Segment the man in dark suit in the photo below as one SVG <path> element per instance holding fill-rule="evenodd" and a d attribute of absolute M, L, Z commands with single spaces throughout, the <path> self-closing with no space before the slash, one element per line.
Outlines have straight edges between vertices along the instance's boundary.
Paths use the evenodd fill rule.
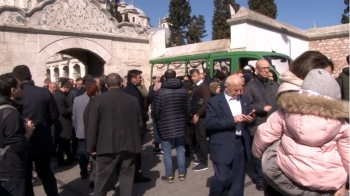
<path fill-rule="evenodd" d="M 62 79 L 59 90 L 54 94 L 54 97 L 58 107 L 60 114 L 59 118 L 54 124 L 55 136 L 58 142 L 57 158 L 58 162 L 57 162 L 59 166 L 64 166 L 68 165 L 75 160 L 74 156 L 72 154 L 70 146 L 70 142 L 72 138 L 73 131 L 72 118 L 72 107 L 71 103 L 67 100 L 67 94 L 70 92 L 71 86 L 69 79 Z M 67 161 L 64 160 L 64 152 L 67 156 Z"/>
<path fill-rule="evenodd" d="M 149 120 L 149 116 L 145 107 L 145 100 L 141 93 L 138 89 L 137 87 L 141 85 L 142 81 L 142 71 L 138 70 L 130 70 L 128 71 L 127 80 L 127 86 L 122 90 L 126 93 L 132 96 L 137 98 L 139 105 L 139 106 L 143 121 L 143 123 L 140 129 L 141 137 L 141 142 L 143 139 L 143 137 L 147 130 L 146 126 L 146 122 Z M 141 160 L 141 154 L 139 154 L 136 159 L 135 172 L 135 177 L 134 179 L 135 183 L 142 183 L 151 181 L 151 179 L 142 175 L 141 170 L 142 161 Z"/>
<path fill-rule="evenodd" d="M 36 167 L 36 171 L 43 184 L 46 195 L 58 196 L 57 183 L 55 177 L 50 167 L 52 152 L 53 141 L 51 135 L 51 126 L 59 116 L 59 112 L 55 101 L 52 94 L 50 93 L 48 89 L 35 86 L 31 81 L 32 77 L 30 70 L 26 65 L 18 65 L 13 70 L 13 72 L 18 79 L 22 82 L 23 88 L 23 99 L 18 103 L 24 106 L 22 113 L 24 118 L 31 119 L 35 125 L 35 129 L 32 136 L 29 141 L 29 151 L 26 168 L 26 195 L 33 196 L 34 194 L 32 184 L 32 163 L 34 162 Z"/>
<path fill-rule="evenodd" d="M 107 195 L 108 188 L 113 182 L 109 179 L 114 175 L 118 175 L 120 184 L 121 195 L 132 195 L 135 165 L 135 160 L 137 156 L 142 150 L 142 146 L 140 136 L 140 129 L 143 124 L 142 117 L 138 101 L 135 97 L 129 95 L 121 90 L 122 82 L 122 78 L 116 73 L 108 74 L 107 84 L 109 91 L 95 97 L 92 103 L 89 115 L 89 120 L 87 134 L 87 146 L 89 152 L 96 152 L 97 156 L 96 160 L 97 166 L 97 177 L 95 183 L 94 196 Z M 116 174 L 112 173 L 116 170 Z"/>
<path fill-rule="evenodd" d="M 251 152 L 250 151 L 250 138 L 246 128 L 247 124 L 254 122 L 254 111 L 252 111 L 249 98 L 241 94 L 243 86 L 243 79 L 237 75 L 232 75 L 227 78 L 225 82 L 225 92 L 211 98 L 207 104 L 206 117 L 206 127 L 210 132 L 211 136 L 210 145 L 210 157 L 213 163 L 215 174 L 211 182 L 210 195 L 222 195 L 226 190 L 229 196 L 242 196 L 244 192 L 245 171 L 246 159 L 250 159 Z"/>

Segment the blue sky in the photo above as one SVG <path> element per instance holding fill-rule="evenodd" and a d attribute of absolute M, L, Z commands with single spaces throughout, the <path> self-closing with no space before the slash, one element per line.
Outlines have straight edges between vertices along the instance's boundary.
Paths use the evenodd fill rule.
<path fill-rule="evenodd" d="M 313 23 L 316 22 L 316 27 L 323 27 L 336 25 L 340 24 L 341 16 L 345 7 L 344 0 L 274 0 L 277 5 L 278 13 L 277 20 L 292 25 L 301 29 L 308 29 L 313 28 Z M 168 8 L 170 0 L 133 0 L 134 6 L 144 11 L 151 20 L 151 26 L 158 26 L 158 20 L 168 14 Z M 211 31 L 212 29 L 211 22 L 214 9 L 213 0 L 190 0 L 192 11 L 192 15 L 197 15 L 201 14 L 205 16 L 206 24 L 206 28 L 208 36 L 204 38 L 204 41 L 211 40 Z M 248 8 L 247 4 L 248 0 L 236 0 L 240 5 Z M 133 1 L 131 0 L 123 0 L 129 4 Z"/>

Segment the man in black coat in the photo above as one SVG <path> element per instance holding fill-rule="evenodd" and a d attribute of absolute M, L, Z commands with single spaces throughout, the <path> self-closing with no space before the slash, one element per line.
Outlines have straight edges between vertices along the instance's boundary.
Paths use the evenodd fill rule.
<path fill-rule="evenodd" d="M 129 72 L 128 70 L 127 81 L 128 79 L 127 86 L 122 90 L 126 93 L 132 96 L 137 98 L 140 110 L 142 117 L 143 123 L 140 129 L 141 137 L 141 142 L 143 138 L 143 137 L 147 130 L 146 123 L 149 119 L 149 116 L 145 107 L 144 98 L 141 93 L 136 86 L 140 86 L 142 82 L 142 71 L 138 70 L 130 70 Z M 139 154 L 136 159 L 135 172 L 135 177 L 134 179 L 135 183 L 138 183 L 148 182 L 152 179 L 143 176 L 141 172 L 141 164 L 142 166 L 141 158 L 141 154 Z"/>
<path fill-rule="evenodd" d="M 185 156 L 184 148 L 185 142 L 185 137 L 190 110 L 190 106 L 189 97 L 186 89 L 182 87 L 182 83 L 180 79 L 176 78 L 176 72 L 170 69 L 165 72 L 165 80 L 162 84 L 161 89 L 157 92 L 153 102 L 155 111 L 154 112 L 154 117 L 157 127 L 157 131 L 160 137 L 164 154 L 165 175 L 160 178 L 167 183 L 173 183 L 174 179 L 172 164 L 172 155 L 171 157 L 172 143 L 174 142 L 177 152 L 177 156 L 179 180 L 184 181 L 186 177 Z"/>
<path fill-rule="evenodd" d="M 74 160 L 70 147 L 70 142 L 72 138 L 73 131 L 72 118 L 72 108 L 71 104 L 67 99 L 67 95 L 71 89 L 71 85 L 70 80 L 66 79 L 61 81 L 61 85 L 58 91 L 54 95 L 55 100 L 57 104 L 60 114 L 59 118 L 54 124 L 55 136 L 58 142 L 57 158 L 57 162 L 59 166 L 63 166 L 68 165 Z M 67 163 L 64 159 L 64 152 L 67 156 Z"/>
<path fill-rule="evenodd" d="M 210 70 L 207 68 L 206 67 L 203 71 L 204 79 L 203 78 L 203 83 L 207 85 L 208 87 L 209 85 L 213 80 L 210 75 Z"/>
<path fill-rule="evenodd" d="M 140 129 L 143 124 L 142 116 L 139 106 L 138 100 L 134 97 L 127 94 L 120 89 L 122 85 L 122 78 L 116 73 L 108 74 L 108 79 L 107 84 L 109 91 L 95 97 L 90 108 L 89 119 L 87 134 L 87 147 L 89 152 L 95 152 L 97 155 L 96 161 L 97 165 L 97 177 L 95 183 L 94 195 L 106 195 L 110 184 L 110 179 L 115 169 L 119 178 L 121 195 L 132 195 L 133 181 L 135 166 L 135 160 L 137 156 L 142 150 L 142 146 L 140 136 Z"/>
<path fill-rule="evenodd" d="M 275 81 L 268 79 L 269 69 L 270 71 L 270 65 L 268 61 L 264 59 L 257 61 L 256 65 L 257 77 L 250 82 L 246 84 L 244 91 L 244 95 L 248 96 L 250 100 L 251 107 L 256 110 L 256 120 L 254 124 L 248 127 L 251 137 L 251 141 L 255 140 L 254 139 L 254 135 L 256 132 L 257 128 L 260 124 L 265 123 L 267 119 L 272 113 L 278 109 L 276 94 L 279 86 Z M 254 166 L 254 177 L 253 182 L 255 183 L 258 190 L 262 190 L 263 186 L 262 182 L 263 180 L 261 164 L 261 160 L 257 159 L 253 156 Z"/>
<path fill-rule="evenodd" d="M 26 176 L 26 195 L 32 196 L 34 195 L 33 188 L 31 183 L 32 179 L 32 163 L 34 162 L 36 166 L 36 171 L 43 184 L 46 194 L 51 196 L 57 196 L 58 194 L 57 185 L 55 177 L 51 170 L 50 164 L 51 162 L 53 139 L 52 141 L 50 126 L 56 121 L 59 116 L 59 112 L 55 101 L 48 89 L 38 87 L 31 83 L 32 76 L 29 69 L 26 65 L 18 65 L 13 70 L 13 72 L 18 79 L 22 82 L 23 88 L 23 99 L 18 103 L 23 105 L 23 111 L 22 113 L 24 118 L 31 119 L 36 127 L 32 136 L 29 142 L 29 152 L 27 161 Z"/>

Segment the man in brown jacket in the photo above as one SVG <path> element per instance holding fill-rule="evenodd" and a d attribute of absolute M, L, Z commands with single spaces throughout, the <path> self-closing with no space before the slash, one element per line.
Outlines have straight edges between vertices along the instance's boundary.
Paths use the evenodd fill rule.
<path fill-rule="evenodd" d="M 200 77 L 200 73 L 198 69 L 192 69 L 190 74 L 192 80 L 195 85 L 191 98 L 191 110 L 192 120 L 195 127 L 195 131 L 196 139 L 200 147 L 200 156 L 192 162 L 197 165 L 192 170 L 196 171 L 208 170 L 208 156 L 209 144 L 207 138 L 208 136 L 206 130 L 205 121 L 206 105 L 208 101 L 211 96 L 211 93 L 208 85 L 204 84 L 202 79 Z"/>

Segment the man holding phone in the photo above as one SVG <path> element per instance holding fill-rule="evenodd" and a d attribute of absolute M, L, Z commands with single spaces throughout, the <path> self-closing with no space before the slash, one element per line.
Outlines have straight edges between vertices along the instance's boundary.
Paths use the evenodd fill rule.
<path fill-rule="evenodd" d="M 250 100 L 250 103 L 256 114 L 256 121 L 254 125 L 248 127 L 251 137 L 251 141 L 253 141 L 257 128 L 260 124 L 265 123 L 267 119 L 272 113 L 278 109 L 276 94 L 279 86 L 277 82 L 268 79 L 270 67 L 269 61 L 263 59 L 256 62 L 257 77 L 250 81 L 245 87 L 244 95 L 248 96 Z M 254 165 L 254 176 L 253 181 L 256 185 L 256 190 L 263 191 L 263 177 L 261 164 L 261 160 L 253 157 Z"/>
<path fill-rule="evenodd" d="M 243 86 L 243 79 L 237 75 L 230 75 L 225 82 L 225 91 L 211 98 L 207 104 L 206 115 L 206 127 L 210 132 L 211 137 L 210 142 L 210 157 L 213 163 L 215 174 L 211 182 L 210 191 L 210 195 L 222 195 L 226 190 L 228 195 L 243 195 L 244 193 L 245 169 L 246 161 L 250 159 L 251 153 L 251 147 L 249 134 L 247 129 L 247 125 L 252 123 L 255 119 L 254 111 L 251 107 L 249 98 L 243 95 L 241 95 Z"/>

